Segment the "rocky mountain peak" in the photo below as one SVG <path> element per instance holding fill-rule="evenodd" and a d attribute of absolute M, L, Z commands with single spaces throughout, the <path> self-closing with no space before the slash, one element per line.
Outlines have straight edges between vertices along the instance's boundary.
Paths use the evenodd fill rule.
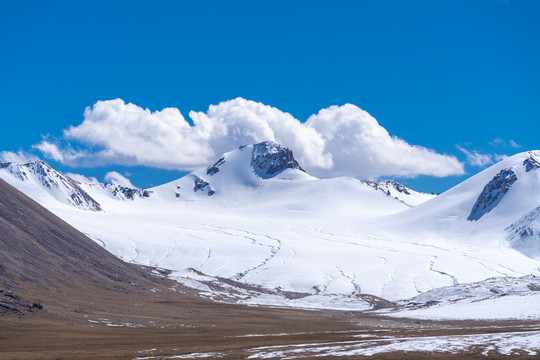
<path fill-rule="evenodd" d="M 265 141 L 254 145 L 253 146 L 252 151 L 251 164 L 256 174 L 262 178 L 269 178 L 286 169 L 297 169 L 303 171 L 294 157 L 293 152 L 289 149 L 281 145 L 271 141 Z"/>

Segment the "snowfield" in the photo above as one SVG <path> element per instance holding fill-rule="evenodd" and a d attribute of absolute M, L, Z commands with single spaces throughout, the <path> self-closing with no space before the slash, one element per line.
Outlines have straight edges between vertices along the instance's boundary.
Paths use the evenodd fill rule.
<path fill-rule="evenodd" d="M 417 193 L 395 182 L 372 183 L 351 178 L 318 179 L 305 173 L 287 150 L 274 143 L 263 143 L 241 148 L 226 154 L 215 162 L 180 179 L 142 192 L 115 192 L 107 187 L 78 183 L 77 187 L 98 203 L 102 211 L 90 211 L 88 205 L 78 207 L 57 195 L 68 191 L 46 188 L 30 170 L 25 181 L 13 175 L 6 166 L 0 169 L 0 176 L 35 199 L 117 256 L 126 261 L 168 270 L 172 278 L 216 300 L 277 306 L 363 310 L 390 306 L 384 301 L 403 302 L 441 288 L 459 290 L 461 285 L 495 278 L 502 283 L 529 275 L 540 276 L 540 262 L 538 258 L 538 233 L 524 231 L 516 240 L 516 229 L 537 229 L 540 200 L 540 171 L 534 162 L 539 152 L 522 153 L 506 159 L 439 196 Z M 396 316 L 448 318 L 540 319 L 539 294 L 529 288 L 530 292 L 491 298 L 472 290 L 458 301 L 452 298 L 456 291 L 448 290 L 436 301 L 423 301 L 423 307 L 396 312 Z"/>

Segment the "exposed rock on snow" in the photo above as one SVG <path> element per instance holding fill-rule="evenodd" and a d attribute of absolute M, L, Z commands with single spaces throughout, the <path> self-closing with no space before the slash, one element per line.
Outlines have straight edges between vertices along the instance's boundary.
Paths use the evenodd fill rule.
<path fill-rule="evenodd" d="M 386 194 L 386 195 L 391 196 L 390 186 L 391 187 L 392 187 L 397 191 L 401 193 L 403 193 L 407 195 L 410 195 L 409 189 L 403 185 L 395 181 L 388 181 L 379 183 L 370 181 L 367 181 L 363 180 L 362 182 L 369 186 L 375 188 L 373 189 L 379 190 Z"/>
<path fill-rule="evenodd" d="M 536 151 L 531 151 L 528 158 L 524 160 L 523 164 L 526 168 L 526 172 L 540 168 L 540 152 Z"/>
<path fill-rule="evenodd" d="M 394 198 L 400 201 L 410 207 L 413 207 L 419 204 L 436 197 L 436 195 L 432 194 L 423 193 L 417 192 L 396 181 L 392 180 L 388 180 L 383 182 L 375 182 L 363 180 L 361 182 L 373 188 L 374 189 L 382 192 L 386 195 Z"/>
<path fill-rule="evenodd" d="M 540 258 L 540 206 L 525 215 L 504 230 L 508 232 L 507 239 L 512 247 L 528 256 L 533 257 Z"/>
<path fill-rule="evenodd" d="M 109 191 L 111 197 L 121 200 L 133 200 L 136 198 L 147 198 L 151 196 L 152 191 L 122 186 L 122 185 L 106 183 L 91 183 L 86 185 L 92 189 L 96 189 L 97 188 Z"/>
<path fill-rule="evenodd" d="M 286 169 L 296 169 L 304 171 L 299 165 L 293 155 L 293 152 L 289 149 L 279 144 L 270 141 L 266 141 L 253 145 L 251 165 L 258 176 L 262 178 L 269 178 Z"/>
<path fill-rule="evenodd" d="M 518 180 L 518 176 L 514 170 L 510 168 L 511 169 L 502 169 L 484 188 L 473 207 L 470 214 L 467 219 L 471 221 L 480 219 L 484 215 L 489 212 L 497 206 L 504 196 L 510 189 L 513 184 Z"/>
<path fill-rule="evenodd" d="M 219 160 L 210 167 L 207 169 L 206 174 L 209 175 L 213 176 L 214 175 L 218 172 L 219 172 L 219 168 L 224 162 L 225 164 L 225 157 L 221 157 Z"/>
<path fill-rule="evenodd" d="M 212 196 L 215 192 L 211 187 L 209 183 L 201 178 L 195 177 L 194 183 L 194 187 L 193 191 L 195 192 L 200 191 L 206 191 L 208 192 L 208 196 Z"/>
<path fill-rule="evenodd" d="M 43 161 L 36 161 L 24 164 L 6 163 L 0 163 L 0 169 L 4 169 L 17 179 L 23 182 L 36 182 L 45 188 L 56 198 L 64 202 L 83 210 L 102 211 L 100 204 L 96 201 L 84 190 L 80 187 L 80 183 L 53 169 L 50 165 Z"/>
<path fill-rule="evenodd" d="M 388 188 L 391 187 L 398 191 L 398 192 L 403 193 L 407 195 L 411 195 L 410 190 L 409 192 L 410 189 L 403 185 L 397 182 L 392 180 L 389 180 L 379 184 L 381 185 L 383 189 L 384 187 Z M 386 189 L 387 193 L 390 193 L 390 190 Z"/>

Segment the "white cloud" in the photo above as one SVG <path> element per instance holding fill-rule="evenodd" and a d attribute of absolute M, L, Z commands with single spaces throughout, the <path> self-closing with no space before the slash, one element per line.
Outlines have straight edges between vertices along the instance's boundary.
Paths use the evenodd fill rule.
<path fill-rule="evenodd" d="M 501 154 L 483 154 L 476 151 L 471 151 L 464 148 L 458 145 L 455 145 L 462 153 L 466 155 L 467 163 L 473 166 L 484 167 L 488 165 L 492 164 L 497 161 L 501 161 L 507 157 L 507 155 Z"/>
<path fill-rule="evenodd" d="M 65 175 L 76 181 L 81 182 L 79 183 L 84 183 L 88 184 L 93 183 L 98 183 L 98 182 L 97 178 L 93 177 L 87 177 L 83 175 L 74 173 L 66 173 Z"/>
<path fill-rule="evenodd" d="M 33 162 L 38 160 L 40 159 L 36 156 L 32 154 L 24 152 L 21 150 L 17 151 L 19 152 L 4 151 L 0 151 L 0 161 L 4 162 L 19 163 L 23 164 L 26 163 Z"/>
<path fill-rule="evenodd" d="M 331 154 L 325 152 L 325 143 L 321 136 L 316 130 L 304 125 L 290 114 L 283 112 L 276 108 L 252 101 L 238 98 L 215 105 L 211 105 L 207 113 L 191 111 L 189 115 L 195 126 L 200 128 L 208 144 L 212 149 L 214 156 L 218 156 L 239 146 L 269 140 L 278 142 L 292 149 L 298 161 L 306 167 L 312 166 L 327 169 L 331 168 L 333 164 Z"/>
<path fill-rule="evenodd" d="M 425 147 L 409 144 L 405 141 L 389 134 L 377 121 L 366 112 L 351 104 L 331 107 L 311 116 L 306 123 L 302 123 L 289 114 L 258 102 L 238 98 L 210 106 L 207 112 L 189 112 L 193 125 L 188 123 L 177 108 L 169 108 L 153 112 L 120 99 L 100 101 L 85 110 L 83 122 L 64 131 L 64 140 L 78 143 L 82 150 L 74 150 L 69 143 L 63 148 L 45 139 L 35 147 L 46 156 L 69 165 L 102 165 L 106 164 L 139 165 L 169 169 L 192 170 L 210 163 L 223 153 L 243 145 L 268 140 L 276 141 L 292 149 L 300 164 L 309 172 L 321 177 L 344 175 L 366 178 L 375 178 L 381 176 L 408 176 L 427 175 L 439 177 L 464 173 L 463 165 L 453 156 L 438 153 Z"/>
<path fill-rule="evenodd" d="M 413 177 L 419 175 L 426 175 L 440 177 L 465 173 L 463 166 L 454 156 L 439 154 L 434 151 L 421 146 L 412 145 L 401 139 L 391 135 L 370 115 L 353 104 L 348 104 L 341 106 L 332 106 L 307 119 L 306 125 L 316 130 L 323 138 L 325 142 L 325 150 L 332 154 L 335 163 L 332 169 L 332 175 L 358 175 L 362 177 L 373 178 L 388 175 L 404 177 Z M 315 174 L 328 177 L 328 173 L 317 169 L 313 169 Z"/>
<path fill-rule="evenodd" d="M 494 160 L 498 162 L 503 160 L 509 157 L 507 156 L 509 155 L 503 154 L 494 154 Z"/>
<path fill-rule="evenodd" d="M 508 143 L 510 147 L 515 148 L 521 148 L 522 146 L 518 144 L 513 140 L 509 140 L 509 143 Z"/>
<path fill-rule="evenodd" d="M 511 140 L 507 141 L 501 138 L 495 138 L 495 139 L 489 142 L 489 143 L 491 146 L 499 148 L 500 147 L 504 148 L 508 147 L 513 148 L 522 148 L 522 146 L 517 143 L 513 140 Z"/>
<path fill-rule="evenodd" d="M 63 164 L 75 166 L 83 162 L 88 155 L 87 151 L 76 151 L 69 146 L 65 148 L 61 148 L 55 143 L 45 140 L 40 143 L 32 146 L 33 148 L 38 150 L 42 152 L 45 157 L 50 158 Z"/>
<path fill-rule="evenodd" d="M 136 188 L 131 182 L 128 178 L 115 171 L 113 171 L 107 173 L 104 178 L 106 182 L 126 187 L 132 188 Z"/>

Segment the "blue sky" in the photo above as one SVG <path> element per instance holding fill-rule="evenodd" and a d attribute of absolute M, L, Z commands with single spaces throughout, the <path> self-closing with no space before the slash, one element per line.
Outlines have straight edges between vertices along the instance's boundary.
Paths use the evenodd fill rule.
<path fill-rule="evenodd" d="M 93 176 L 101 180 L 107 172 L 114 170 L 129 176 L 136 186 L 146 187 L 174 179 L 181 172 L 130 162 L 109 160 L 95 163 L 56 161 L 32 147 L 45 139 L 63 148 L 89 152 L 99 150 L 99 142 L 63 137 L 63 130 L 83 123 L 85 108 L 101 100 L 119 99 L 153 111 L 175 106 L 189 123 L 189 111 L 207 112 L 210 105 L 240 97 L 276 108 L 303 122 L 323 108 L 351 103 L 368 112 L 388 132 L 410 144 L 428 148 L 439 154 L 454 155 L 464 166 L 465 174 L 440 177 L 410 174 L 399 180 L 415 189 L 438 192 L 446 190 L 502 156 L 539 148 L 538 137 L 540 114 L 540 1 L 385 1 L 286 2 L 282 1 L 162 1 L 154 3 L 131 1 L 59 2 L 3 2 L 0 6 L 0 103 L 2 122 L 1 151 L 34 153 L 61 170 Z"/>

